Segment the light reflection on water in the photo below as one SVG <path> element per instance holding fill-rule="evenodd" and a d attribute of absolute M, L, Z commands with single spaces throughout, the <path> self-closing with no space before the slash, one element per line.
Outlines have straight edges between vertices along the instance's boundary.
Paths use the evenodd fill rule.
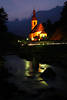
<path fill-rule="evenodd" d="M 8 81 L 13 83 L 17 85 L 16 86 L 20 89 L 23 90 L 23 89 L 27 91 L 32 91 L 32 93 L 34 89 L 35 91 L 40 88 L 47 88 L 48 84 L 40 77 L 39 76 L 40 73 L 37 73 L 34 78 L 28 76 L 31 76 L 31 74 L 33 70 L 32 66 L 32 62 L 30 61 L 24 60 L 26 59 L 21 59 L 18 57 L 14 55 L 9 55 L 11 56 L 6 56 L 5 58 L 6 60 L 5 67 L 8 67 L 9 70 L 8 71 L 14 75 L 8 79 L 10 80 L 8 80 Z M 43 72 L 43 69 L 42 70 Z"/>
<path fill-rule="evenodd" d="M 32 62 L 30 61 L 28 61 L 24 59 L 25 67 L 25 74 L 23 75 L 27 76 L 31 76 L 31 74 L 30 74 L 32 71 Z"/>
<path fill-rule="evenodd" d="M 44 78 L 38 77 L 37 80 L 39 80 L 41 84 L 45 84 L 44 85 L 48 86 L 47 82 L 42 79 Z"/>
<path fill-rule="evenodd" d="M 31 74 L 29 73 L 33 72 L 33 68 L 32 61 L 28 61 L 24 59 L 25 67 L 25 76 L 30 76 Z M 39 71 L 39 73 L 43 73 L 46 69 L 51 67 L 51 66 L 47 64 L 43 64 L 39 63 L 38 73 Z"/>
<path fill-rule="evenodd" d="M 32 93 L 36 93 L 39 89 L 48 88 L 52 88 L 50 87 L 56 88 L 62 90 L 61 93 L 65 95 L 67 92 L 67 79 L 66 81 L 67 77 L 67 68 L 60 67 L 58 66 L 59 67 L 55 66 L 53 67 L 49 65 L 49 66 L 55 70 L 56 76 L 55 80 L 52 80 L 48 82 L 48 85 L 40 76 L 39 78 L 37 74 L 35 78 L 32 78 L 26 76 L 29 74 L 25 74 L 26 72 L 29 73 L 30 76 L 29 70 L 30 72 L 31 70 L 30 69 L 30 65 L 32 68 L 32 63 L 31 62 L 24 59 L 22 59 L 15 55 L 9 55 L 4 57 L 6 61 L 5 63 L 5 67 L 8 68 L 8 72 L 13 74 L 11 75 L 13 76 L 9 77 L 8 81 L 10 84 L 10 82 L 15 84 L 18 88 L 20 90 L 27 90 L 25 91 Z M 41 64 L 41 67 L 47 66 L 44 64 L 45 65 Z M 41 68 L 41 71 L 42 72 L 45 70 L 42 70 L 43 68 Z M 47 67 L 45 68 L 44 69 L 48 68 Z M 52 94 L 53 96 L 53 91 Z M 50 93 L 49 94 L 50 96 Z"/>
<path fill-rule="evenodd" d="M 47 82 L 42 79 L 44 78 L 39 77 L 41 73 L 43 73 L 46 69 L 50 67 L 50 65 L 46 64 L 40 64 L 39 62 L 39 65 L 38 72 L 40 72 L 35 75 L 36 80 L 40 82 L 42 84 L 46 86 L 48 86 Z M 25 67 L 25 76 L 28 76 L 26 77 L 31 76 L 33 76 L 31 74 L 33 71 L 33 66 L 31 61 L 28 61 L 24 59 Z"/>
<path fill-rule="evenodd" d="M 39 67 L 38 71 L 41 73 L 43 73 L 46 69 L 52 67 L 50 65 L 46 64 L 40 64 L 39 62 Z"/>

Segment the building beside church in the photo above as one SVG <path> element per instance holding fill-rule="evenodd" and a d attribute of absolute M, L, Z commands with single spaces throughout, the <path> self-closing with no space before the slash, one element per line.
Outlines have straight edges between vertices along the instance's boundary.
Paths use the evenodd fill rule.
<path fill-rule="evenodd" d="M 36 41 L 40 40 L 38 41 L 42 40 L 46 40 L 47 38 L 47 34 L 44 29 L 44 25 L 43 27 L 42 23 L 38 24 L 38 21 L 36 17 L 36 13 L 34 9 L 33 12 L 33 14 L 31 22 L 31 31 L 29 35 L 29 39 L 32 41 Z"/>

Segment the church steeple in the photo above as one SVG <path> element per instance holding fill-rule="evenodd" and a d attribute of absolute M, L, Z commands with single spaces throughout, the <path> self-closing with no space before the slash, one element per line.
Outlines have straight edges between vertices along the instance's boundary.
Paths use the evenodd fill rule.
<path fill-rule="evenodd" d="M 37 11 L 33 10 L 33 13 L 31 25 L 31 26 L 32 31 L 37 24 L 36 12 Z"/>

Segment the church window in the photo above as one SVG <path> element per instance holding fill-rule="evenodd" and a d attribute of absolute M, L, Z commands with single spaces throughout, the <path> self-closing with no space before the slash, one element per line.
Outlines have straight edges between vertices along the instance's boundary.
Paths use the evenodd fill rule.
<path fill-rule="evenodd" d="M 34 21 L 34 26 L 36 24 Z"/>

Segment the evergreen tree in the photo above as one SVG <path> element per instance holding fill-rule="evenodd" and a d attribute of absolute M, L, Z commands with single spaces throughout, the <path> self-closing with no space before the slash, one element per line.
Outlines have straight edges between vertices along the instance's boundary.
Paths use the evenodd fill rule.
<path fill-rule="evenodd" d="M 67 25 L 67 0 L 64 4 L 64 6 L 63 10 L 61 14 L 61 20 L 62 24 Z"/>
<path fill-rule="evenodd" d="M 0 34 L 2 32 L 6 32 L 7 30 L 6 21 L 8 20 L 8 16 L 6 12 L 5 13 L 4 8 L 0 8 Z"/>
<path fill-rule="evenodd" d="M 46 33 L 50 34 L 48 36 L 48 40 L 50 38 L 53 32 L 53 26 L 50 20 L 48 18 L 46 25 Z"/>
<path fill-rule="evenodd" d="M 5 51 L 7 47 L 7 43 L 10 43 L 6 41 L 9 40 L 7 38 L 7 28 L 6 23 L 8 19 L 8 16 L 4 9 L 5 8 L 0 8 L 0 55 L 5 52 Z"/>
<path fill-rule="evenodd" d="M 61 14 L 60 24 L 62 31 L 64 40 L 67 40 L 67 0 L 64 4 L 64 6 L 63 10 Z"/>

